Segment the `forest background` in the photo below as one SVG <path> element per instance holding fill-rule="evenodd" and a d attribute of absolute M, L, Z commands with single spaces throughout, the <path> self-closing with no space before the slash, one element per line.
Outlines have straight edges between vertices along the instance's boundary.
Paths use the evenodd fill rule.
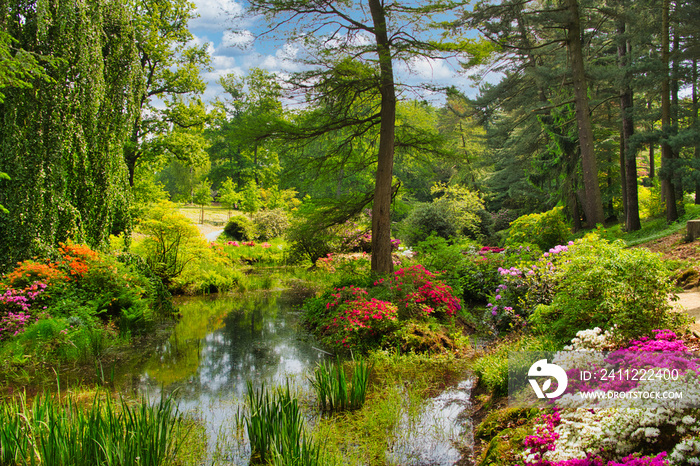
<path fill-rule="evenodd" d="M 373 209 L 373 270 L 388 271 L 390 248 L 390 229 L 421 205 L 444 197 L 448 185 L 467 189 L 481 200 L 479 233 L 493 244 L 503 240 L 496 231 L 521 215 L 561 207 L 575 230 L 620 220 L 630 232 L 639 228 L 639 217 L 664 213 L 669 223 L 681 216 L 685 196 L 698 198 L 700 151 L 698 112 L 698 5 L 696 1 L 602 1 L 435 3 L 423 7 L 413 3 L 251 2 L 232 16 L 258 18 L 262 32 L 254 40 L 283 40 L 299 47 L 294 72 L 272 74 L 261 69 L 221 77 L 222 94 L 213 102 L 202 101 L 210 55 L 206 45 L 196 44 L 187 24 L 195 17 L 195 5 L 182 1 L 92 2 L 88 5 L 58 1 L 6 2 L 0 22 L 1 88 L 0 155 L 0 237 L 14 239 L 0 244 L 0 263 L 3 270 L 71 238 L 102 248 L 111 236 L 130 232 L 142 206 L 161 198 L 194 203 L 198 192 L 233 205 L 273 209 L 296 198 L 317 214 L 306 228 L 316 232 L 368 208 Z M 455 86 L 444 86 L 444 102 L 415 98 L 436 85 L 420 85 L 391 68 L 432 61 L 457 59 L 467 72 L 455 84 L 471 79 L 479 92 L 470 99 Z M 496 85 L 482 80 L 488 72 L 503 77 Z"/>

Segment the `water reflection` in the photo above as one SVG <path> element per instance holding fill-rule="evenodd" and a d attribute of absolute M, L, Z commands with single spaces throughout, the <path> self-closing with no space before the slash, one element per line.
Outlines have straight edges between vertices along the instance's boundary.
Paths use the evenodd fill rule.
<path fill-rule="evenodd" d="M 322 358 L 322 354 L 298 327 L 298 315 L 286 306 L 278 294 L 262 293 L 248 293 L 245 297 L 232 296 L 193 298 L 182 301 L 178 307 L 182 317 L 170 338 L 146 365 L 141 380 L 144 387 L 164 386 L 169 392 L 176 388 L 183 399 L 204 396 L 232 396 L 238 398 L 243 397 L 247 378 L 257 382 L 265 381 L 276 384 L 284 383 L 287 377 L 300 375 Z"/>
<path fill-rule="evenodd" d="M 305 375 L 324 357 L 323 353 L 313 347 L 314 343 L 300 328 L 298 314 L 287 305 L 278 293 L 250 293 L 243 296 L 215 296 L 190 298 L 180 301 L 177 306 L 182 316 L 169 339 L 147 362 L 137 382 L 137 390 L 157 399 L 163 389 L 167 393 L 175 393 L 182 411 L 195 411 L 207 425 L 211 441 L 215 440 L 220 428 L 234 417 L 246 390 L 246 382 L 249 378 L 257 386 L 264 381 L 268 384 L 283 384 L 289 378 L 299 386 L 305 386 Z"/>

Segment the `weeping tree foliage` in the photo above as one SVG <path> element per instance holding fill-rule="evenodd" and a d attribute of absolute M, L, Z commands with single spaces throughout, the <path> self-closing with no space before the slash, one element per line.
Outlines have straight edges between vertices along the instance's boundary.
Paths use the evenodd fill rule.
<path fill-rule="evenodd" d="M 1 201 L 9 213 L 0 213 L 0 237 L 5 239 L 0 246 L 0 268 L 6 269 L 15 262 L 41 252 L 52 245 L 70 238 L 98 247 L 107 240 L 112 224 L 125 222 L 128 197 L 126 172 L 123 160 L 123 148 L 136 106 L 133 96 L 139 85 L 138 75 L 133 71 L 136 54 L 132 16 L 127 2 L 122 0 L 79 2 L 60 0 L 6 1 L 0 14 L 0 26 L 12 39 L 14 48 L 37 57 L 53 57 L 50 62 L 38 60 L 46 79 L 25 76 L 26 85 L 10 85 L 2 90 L 6 97 L 0 105 L 0 169 L 11 178 L 0 181 Z"/>

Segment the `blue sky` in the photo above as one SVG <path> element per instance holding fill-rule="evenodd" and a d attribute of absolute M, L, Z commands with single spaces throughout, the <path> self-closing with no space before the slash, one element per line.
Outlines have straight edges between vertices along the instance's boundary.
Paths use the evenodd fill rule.
<path fill-rule="evenodd" d="M 231 15 L 243 11 L 242 3 L 234 0 L 194 0 L 199 17 L 190 22 L 190 29 L 195 37 L 195 41 L 200 44 L 207 44 L 212 60 L 213 71 L 203 74 L 209 85 L 203 99 L 212 101 L 223 92 L 217 81 L 220 76 L 231 73 L 243 76 L 252 68 L 257 67 L 271 72 L 284 74 L 298 69 L 298 65 L 292 59 L 297 49 L 292 45 L 260 39 L 251 44 L 251 39 L 256 32 L 257 27 L 253 19 L 247 24 L 232 24 Z M 414 85 L 425 81 L 438 86 L 447 85 L 455 85 L 469 95 L 474 95 L 476 90 L 470 87 L 472 83 L 460 70 L 456 62 L 436 61 L 421 59 L 412 63 L 410 73 L 403 64 L 396 67 L 399 81 Z M 419 94 L 413 93 L 402 96 L 411 99 L 425 99 L 439 104 L 444 100 L 443 96 L 423 92 Z M 238 29 L 249 31 L 249 35 L 233 34 L 229 29 L 234 26 Z M 242 49 L 236 45 L 250 44 Z"/>

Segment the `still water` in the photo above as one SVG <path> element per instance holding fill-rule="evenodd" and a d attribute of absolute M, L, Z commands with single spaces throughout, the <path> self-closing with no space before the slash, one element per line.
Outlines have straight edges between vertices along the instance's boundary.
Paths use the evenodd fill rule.
<path fill-rule="evenodd" d="M 298 390 L 308 390 L 307 376 L 326 355 L 315 346 L 310 336 L 304 332 L 299 323 L 299 315 L 279 292 L 249 292 L 242 296 L 216 296 L 185 298 L 175 304 L 182 317 L 169 338 L 147 361 L 140 374 L 132 383 L 132 388 L 152 399 L 158 399 L 162 393 L 172 393 L 179 402 L 180 410 L 198 416 L 207 428 L 211 455 L 224 455 L 225 464 L 247 464 L 250 452 L 246 442 L 238 442 L 231 438 L 236 431 L 234 421 L 238 410 L 242 408 L 248 379 L 257 387 L 264 382 L 269 385 L 282 385 L 288 381 Z"/>
<path fill-rule="evenodd" d="M 287 378 L 298 378 L 324 357 L 324 353 L 315 347 L 309 335 L 302 331 L 299 324 L 299 314 L 286 304 L 279 293 L 258 293 L 252 292 L 242 296 L 215 296 L 184 299 L 176 304 L 182 317 L 169 339 L 149 361 L 143 371 L 140 382 L 142 391 L 163 386 L 169 391 L 177 389 L 180 400 L 201 402 L 214 397 L 227 397 L 242 398 L 245 394 L 246 380 L 252 380 L 256 385 L 263 381 L 274 384 L 283 384 Z"/>

